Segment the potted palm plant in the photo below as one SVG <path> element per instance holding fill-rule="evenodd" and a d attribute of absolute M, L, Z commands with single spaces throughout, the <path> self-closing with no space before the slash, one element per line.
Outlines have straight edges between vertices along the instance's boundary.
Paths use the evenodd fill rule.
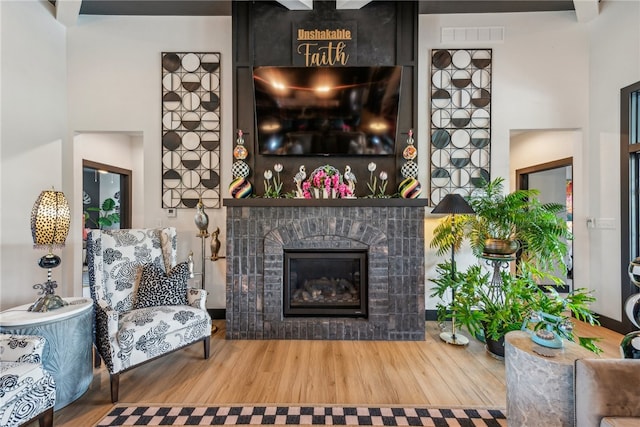
<path fill-rule="evenodd" d="M 571 316 L 591 324 L 598 324 L 588 305 L 595 300 L 589 291 L 583 288 L 576 289 L 563 297 L 552 287 L 542 289 L 528 272 L 521 272 L 520 276 L 501 271 L 501 282 L 492 283 L 490 273 L 485 271 L 480 265 L 472 265 L 466 271 L 456 272 L 455 276 L 451 276 L 451 263 L 447 261 L 437 265 L 438 277 L 432 280 L 436 285 L 431 296 L 442 298 L 449 293 L 453 286 L 456 291 L 456 298 L 449 305 L 438 304 L 438 317 L 441 322 L 454 314 L 458 323 L 464 326 L 471 334 L 484 340 L 490 353 L 500 357 L 504 357 L 504 336 L 507 332 L 520 329 L 537 313 L 544 313 L 564 320 L 554 324 L 554 332 L 559 336 L 578 343 L 584 347 L 599 354 L 602 350 L 596 345 L 597 338 L 575 336 L 569 319 Z M 543 325 L 537 324 L 534 329 Z"/>
<path fill-rule="evenodd" d="M 567 242 L 572 236 L 565 219 L 560 215 L 566 208 L 559 203 L 543 203 L 538 199 L 539 191 L 535 189 L 518 190 L 504 195 L 504 179 L 499 177 L 490 182 L 482 182 L 477 190 L 467 199 L 476 215 L 458 215 L 453 218 L 449 217 L 435 228 L 431 247 L 437 248 L 439 255 L 444 255 L 454 244 L 457 250 L 465 239 L 469 240 L 474 255 L 481 257 L 511 257 L 519 250 L 519 259 L 518 266 L 524 266 L 533 274 L 534 278 L 548 277 L 557 283 L 562 280 L 553 275 L 552 271 L 566 272 Z"/>
<path fill-rule="evenodd" d="M 519 258 L 514 273 L 495 270 L 492 275 L 477 265 L 452 277 L 450 263 L 438 264 L 437 278 L 432 280 L 436 285 L 432 297 L 442 297 L 453 288 L 457 299 L 447 306 L 438 306 L 438 319 L 443 320 L 452 315 L 474 335 L 499 340 L 510 330 L 520 329 L 523 323 L 532 313 L 548 310 L 548 314 L 563 316 L 566 310 L 583 320 L 594 324 L 595 320 L 588 309 L 588 304 L 593 301 L 590 293 L 583 289 L 576 290 L 562 300 L 553 289 L 541 289 L 536 282 L 543 278 L 549 278 L 559 285 L 564 281 L 553 272 L 566 273 L 567 241 L 572 238 L 565 219 L 560 215 L 566 207 L 555 203 L 543 203 L 538 199 L 539 191 L 534 189 L 504 193 L 504 179 L 498 178 L 490 182 L 483 182 L 468 200 L 476 215 L 459 215 L 447 217 L 435 228 L 431 246 L 437 248 L 438 255 L 443 255 L 453 247 L 459 249 L 463 241 L 469 240 L 473 253 L 478 257 L 498 262 L 515 259 L 515 252 L 519 250 Z M 583 344 L 589 348 L 594 340 L 585 339 Z"/>

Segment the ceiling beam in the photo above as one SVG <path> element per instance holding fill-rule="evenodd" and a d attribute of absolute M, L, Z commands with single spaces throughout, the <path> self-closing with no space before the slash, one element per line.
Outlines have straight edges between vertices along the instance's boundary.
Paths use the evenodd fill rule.
<path fill-rule="evenodd" d="M 365 6 L 371 2 L 371 0 L 337 0 L 336 3 L 336 9 L 360 9 Z"/>
<path fill-rule="evenodd" d="M 596 18 L 599 14 L 599 0 L 573 0 L 576 14 L 578 22 L 585 23 L 590 21 Z"/>
<path fill-rule="evenodd" d="M 276 0 L 281 4 L 286 7 L 290 10 L 313 10 L 313 0 Z"/>
<path fill-rule="evenodd" d="M 68 27 L 74 26 L 77 22 L 82 2 L 82 0 L 56 0 L 55 4 L 56 6 L 56 19 L 65 26 Z"/>

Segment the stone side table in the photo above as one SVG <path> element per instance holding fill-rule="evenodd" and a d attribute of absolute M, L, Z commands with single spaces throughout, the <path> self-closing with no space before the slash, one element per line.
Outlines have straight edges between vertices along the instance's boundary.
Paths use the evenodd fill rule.
<path fill-rule="evenodd" d="M 534 427 L 574 426 L 574 360 L 582 358 L 593 358 L 594 354 L 575 343 L 565 340 L 563 349 L 544 349 L 555 355 L 551 357 L 545 357 L 535 352 L 533 348 L 542 348 L 534 342 L 526 331 L 511 331 L 505 337 L 505 363 L 507 414 L 508 425 Z"/>
<path fill-rule="evenodd" d="M 42 336 L 47 340 L 43 352 L 43 366 L 54 378 L 56 385 L 56 399 L 55 410 L 61 409 L 81 396 L 88 388 L 93 378 L 92 349 L 93 314 L 93 304 L 90 298 L 63 298 L 69 305 L 47 312 L 29 312 L 30 303 L 0 312 L 0 332 L 4 333 Z"/>

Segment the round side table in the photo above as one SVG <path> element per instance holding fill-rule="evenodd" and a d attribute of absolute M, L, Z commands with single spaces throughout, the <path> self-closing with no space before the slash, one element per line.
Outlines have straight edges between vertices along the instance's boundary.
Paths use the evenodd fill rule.
<path fill-rule="evenodd" d="M 81 396 L 88 388 L 93 378 L 92 353 L 93 303 L 90 298 L 63 298 L 69 305 L 47 312 L 29 312 L 30 303 L 0 312 L 0 332 L 9 334 L 32 335 L 42 336 L 47 340 L 43 352 L 43 366 L 54 378 L 56 385 L 56 399 L 55 410 L 61 409 Z"/>
<path fill-rule="evenodd" d="M 505 371 L 507 394 L 507 420 L 509 425 L 533 427 L 574 427 L 574 360 L 581 358 L 593 358 L 594 354 L 575 343 L 564 340 L 564 347 L 560 349 L 545 349 L 554 357 L 546 357 L 534 352 L 540 346 L 532 341 L 529 333 L 522 331 L 507 332 L 505 339 Z"/>

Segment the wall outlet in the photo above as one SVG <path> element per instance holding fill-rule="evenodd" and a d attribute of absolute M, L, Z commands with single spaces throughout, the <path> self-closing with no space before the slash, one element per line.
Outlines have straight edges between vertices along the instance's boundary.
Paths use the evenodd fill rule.
<path fill-rule="evenodd" d="M 602 229 L 615 229 L 615 219 L 613 218 L 598 218 L 596 222 L 596 224 L 597 228 Z"/>
<path fill-rule="evenodd" d="M 595 228 L 596 224 L 595 218 L 591 217 L 587 217 L 586 220 L 586 224 L 587 228 Z"/>
<path fill-rule="evenodd" d="M 172 218 L 176 218 L 177 216 L 177 209 L 173 208 L 167 208 L 166 211 L 167 217 Z"/>

